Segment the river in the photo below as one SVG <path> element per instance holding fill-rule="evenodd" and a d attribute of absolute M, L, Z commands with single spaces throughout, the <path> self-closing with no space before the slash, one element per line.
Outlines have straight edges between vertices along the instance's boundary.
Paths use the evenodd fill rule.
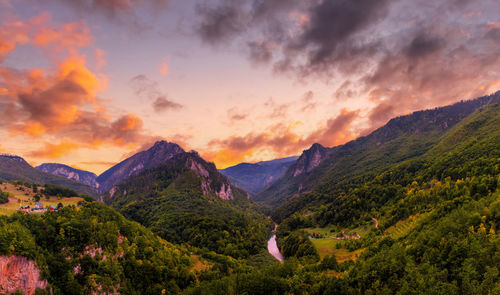
<path fill-rule="evenodd" d="M 273 231 L 273 234 L 270 239 L 269 239 L 267 244 L 268 252 L 274 257 L 281 262 L 285 261 L 284 260 L 284 258 L 282 254 L 281 254 L 276 242 L 276 236 L 275 232 L 276 232 L 277 225 L 276 223 L 275 228 Z"/>

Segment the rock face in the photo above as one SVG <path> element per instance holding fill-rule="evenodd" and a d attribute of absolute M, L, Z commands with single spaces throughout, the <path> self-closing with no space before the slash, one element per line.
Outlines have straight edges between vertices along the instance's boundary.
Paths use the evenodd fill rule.
<path fill-rule="evenodd" d="M 204 195 L 208 196 L 214 194 L 220 198 L 224 200 L 233 200 L 234 198 L 232 191 L 231 186 L 228 180 L 222 175 L 217 170 L 213 163 L 209 163 L 204 160 L 195 152 L 185 153 L 185 157 L 179 157 L 181 158 L 185 158 L 185 167 L 189 169 L 195 173 L 200 178 L 201 182 L 201 187 Z"/>
<path fill-rule="evenodd" d="M 0 293 L 4 293 L 11 294 L 19 290 L 26 294 L 34 294 L 37 288 L 44 289 L 47 287 L 47 280 L 40 280 L 40 272 L 34 261 L 31 261 L 24 257 L 11 255 L 12 256 L 0 256 Z"/>
<path fill-rule="evenodd" d="M 271 183 L 283 176 L 290 166 L 294 164 L 299 157 L 294 156 L 291 157 L 269 161 L 263 161 L 256 163 L 242 163 L 219 171 L 231 180 L 231 182 L 237 186 L 255 195 Z"/>
<path fill-rule="evenodd" d="M 324 147 L 318 143 L 314 143 L 310 149 L 304 151 L 300 157 L 295 164 L 291 167 L 291 171 L 294 178 L 304 173 L 308 173 L 318 166 L 329 154 L 329 149 Z"/>
<path fill-rule="evenodd" d="M 107 170 L 96 179 L 99 184 L 99 191 L 102 193 L 107 191 L 115 185 L 120 183 L 132 176 L 137 174 L 143 170 L 155 167 L 164 163 L 179 153 L 184 153 L 185 151 L 177 144 L 164 141 L 158 141 L 150 149 L 138 153 Z"/>
<path fill-rule="evenodd" d="M 41 165 L 34 168 L 44 172 L 64 177 L 78 181 L 88 185 L 94 188 L 98 188 L 100 186 L 96 180 L 97 176 L 93 173 L 73 168 L 66 165 L 54 163 L 45 163 Z"/>

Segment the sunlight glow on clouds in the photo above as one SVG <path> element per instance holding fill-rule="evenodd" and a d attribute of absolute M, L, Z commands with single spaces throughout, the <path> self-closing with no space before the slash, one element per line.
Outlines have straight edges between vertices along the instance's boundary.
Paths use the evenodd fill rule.
<path fill-rule="evenodd" d="M 341 144 L 380 127 L 392 117 L 490 93 L 500 89 L 500 12 L 495 1 L 450 0 L 431 2 L 424 0 L 382 1 L 226 0 L 191 1 L 169 0 L 41 1 L 0 1 L 0 131 L 8 136 L 1 148 L 29 157 L 38 162 L 57 160 L 98 172 L 133 152 L 146 148 L 159 138 L 177 142 L 187 149 L 196 149 L 220 168 L 243 161 L 256 161 L 298 154 L 316 142 L 329 146 Z"/>

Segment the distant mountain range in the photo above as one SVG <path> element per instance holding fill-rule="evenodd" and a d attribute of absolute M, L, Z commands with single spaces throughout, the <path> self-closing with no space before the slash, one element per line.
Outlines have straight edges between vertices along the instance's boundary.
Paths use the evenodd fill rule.
<path fill-rule="evenodd" d="M 15 181 L 15 180 L 32 183 L 47 184 L 47 183 L 67 187 L 79 193 L 95 196 L 97 195 L 94 189 L 86 184 L 75 180 L 45 172 L 37 169 L 33 167 L 22 158 L 18 156 L 4 155 L 0 155 L 0 179 L 6 181 Z"/>
<path fill-rule="evenodd" d="M 284 175 L 288 168 L 296 162 L 298 158 L 297 156 L 296 156 L 268 161 L 263 161 L 256 163 L 242 163 L 219 171 L 230 179 L 232 183 L 254 195 L 258 193 L 268 185 Z"/>
<path fill-rule="evenodd" d="M 410 115 L 394 118 L 385 125 L 366 136 L 333 148 L 324 147 L 317 143 L 304 151 L 300 157 L 291 157 L 255 163 L 243 163 L 219 171 L 235 185 L 248 192 L 255 201 L 268 205 L 277 206 L 295 197 L 309 192 L 319 185 L 337 183 L 348 176 L 362 179 L 362 170 L 376 171 L 397 162 L 423 154 L 435 144 L 441 135 L 483 105 L 500 100 L 498 95 L 492 95 L 431 110 L 419 111 Z M 100 194 L 107 192 L 115 186 L 144 171 L 164 164 L 176 156 L 186 153 L 178 144 L 165 141 L 158 141 L 149 149 L 138 153 L 114 166 L 98 176 L 90 172 L 79 170 L 60 164 L 43 164 L 36 168 L 41 171 L 68 178 L 85 184 L 93 188 Z M 32 172 L 14 173 L 16 169 L 4 169 L 2 178 L 8 180 L 23 179 L 46 183 L 46 174 L 36 174 L 22 158 L 11 157 L 10 164 L 11 168 L 16 164 L 20 170 L 28 170 Z M 74 188 L 76 183 L 69 183 Z M 90 191 L 87 187 L 84 191 Z"/>

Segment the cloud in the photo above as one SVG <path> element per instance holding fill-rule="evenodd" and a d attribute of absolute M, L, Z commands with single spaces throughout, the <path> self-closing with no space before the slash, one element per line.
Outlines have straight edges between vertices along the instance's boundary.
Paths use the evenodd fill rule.
<path fill-rule="evenodd" d="M 169 0 L 150 0 L 152 1 L 144 0 L 73 0 L 69 1 L 65 0 L 52 0 L 61 3 L 75 9 L 76 13 L 101 14 L 108 18 L 116 19 L 121 17 L 125 18 L 129 18 L 129 23 L 131 17 L 133 22 L 137 22 L 139 17 L 139 9 L 147 9 L 154 12 L 163 11 L 168 6 Z"/>
<path fill-rule="evenodd" d="M 161 62 L 159 70 L 161 75 L 165 76 L 168 75 L 169 71 L 169 67 L 168 62 L 167 60 L 162 60 L 162 62 Z"/>
<path fill-rule="evenodd" d="M 273 56 L 273 52 L 276 48 L 275 45 L 268 41 L 264 40 L 259 42 L 255 41 L 251 41 L 247 43 L 248 47 L 248 51 L 249 59 L 255 64 L 267 64 L 272 60 Z"/>
<path fill-rule="evenodd" d="M 196 31 L 204 42 L 211 44 L 215 44 L 226 41 L 237 35 L 245 30 L 246 24 L 244 19 L 246 18 L 241 9 L 242 1 L 238 0 L 233 1 L 224 1 L 217 6 L 213 7 L 207 4 L 198 4 L 196 7 L 196 11 L 201 21 L 201 23 L 197 25 Z"/>
<path fill-rule="evenodd" d="M 286 104 L 277 104 L 272 97 L 263 105 L 270 110 L 270 111 L 268 115 L 269 118 L 283 118 L 287 115 L 290 105 L 285 103 Z"/>
<path fill-rule="evenodd" d="M 153 109 L 157 112 L 163 112 L 169 110 L 178 110 L 183 108 L 184 106 L 176 102 L 167 99 L 167 95 L 161 91 L 159 85 L 156 81 L 152 80 L 145 75 L 137 75 L 130 80 L 130 85 L 135 93 L 138 97 L 152 101 Z"/>
<path fill-rule="evenodd" d="M 246 119 L 249 116 L 247 115 L 249 114 L 240 112 L 236 107 L 232 107 L 234 108 L 228 109 L 227 114 L 229 119 L 231 123 L 238 121 L 242 121 Z"/>
<path fill-rule="evenodd" d="M 324 126 L 319 127 L 306 136 L 299 136 L 294 130 L 294 124 L 287 125 L 277 124 L 268 127 L 266 132 L 252 132 L 245 135 L 237 135 L 222 139 L 215 139 L 209 142 L 209 149 L 203 152 L 203 156 L 212 161 L 216 162 L 220 167 L 225 167 L 245 161 L 250 161 L 264 152 L 270 153 L 275 157 L 280 157 L 298 154 L 304 149 L 317 142 L 327 146 L 333 146 L 342 144 L 354 138 L 355 133 L 351 129 L 355 121 L 359 116 L 359 111 L 351 111 L 344 108 L 338 115 L 329 119 Z"/>
<path fill-rule="evenodd" d="M 15 21 L 3 23 L 0 28 L 0 41 L 4 36 L 1 32 L 12 29 L 12 34 L 6 36 L 18 44 L 28 44 L 40 50 L 49 52 L 49 60 L 52 64 L 46 68 L 17 69 L 0 65 L 0 126 L 12 135 L 36 139 L 43 143 L 41 149 L 32 151 L 29 156 L 44 158 L 57 158 L 68 154 L 80 148 L 94 148 L 104 145 L 109 146 L 130 147 L 141 143 L 149 137 L 143 133 L 143 122 L 136 114 L 122 114 L 112 119 L 106 111 L 106 106 L 102 104 L 103 100 L 96 96 L 106 87 L 106 78 L 103 74 L 93 71 L 88 67 L 85 55 L 80 54 L 80 49 L 89 47 L 93 39 L 84 23 L 53 24 L 49 14 L 42 14 L 27 21 L 22 21 L 13 17 Z M 105 58 L 101 51 L 95 50 L 101 59 Z M 58 142 L 53 138 L 62 138 Z M 97 62 L 102 64 L 104 59 Z"/>
<path fill-rule="evenodd" d="M 154 101 L 153 106 L 155 111 L 159 113 L 159 112 L 163 112 L 167 110 L 175 110 L 183 108 L 183 106 L 182 105 L 169 100 L 164 97 L 159 97 Z"/>
<path fill-rule="evenodd" d="M 44 147 L 40 150 L 34 151 L 28 154 L 29 156 L 37 158 L 43 158 L 56 159 L 69 154 L 74 150 L 76 150 L 79 146 L 78 144 L 67 140 L 62 140 L 59 144 L 55 144 L 47 142 L 44 143 Z"/>
<path fill-rule="evenodd" d="M 99 161 L 98 161 L 89 161 L 85 162 L 79 162 L 80 165 L 95 166 L 93 165 L 99 166 L 103 166 L 110 167 L 115 165 L 119 163 L 115 162 Z"/>
<path fill-rule="evenodd" d="M 106 59 L 107 53 L 105 50 L 100 49 L 96 49 L 95 52 L 96 67 L 99 69 L 100 69 L 106 65 L 107 63 Z"/>
<path fill-rule="evenodd" d="M 302 99 L 302 103 L 303 105 L 301 109 L 302 112 L 306 112 L 315 109 L 317 104 L 316 103 L 314 100 L 314 93 L 313 91 L 309 91 L 305 93 Z"/>
<path fill-rule="evenodd" d="M 210 24 L 235 23 L 229 31 L 225 31 L 225 26 L 212 32 L 209 38 L 211 45 L 236 43 L 246 49 L 245 54 L 252 64 L 267 64 L 276 74 L 291 75 L 304 82 L 320 79 L 328 83 L 334 81 L 340 85 L 333 96 L 339 100 L 349 100 L 360 97 L 368 97 L 373 103 L 373 110 L 364 110 L 371 128 L 378 127 L 392 116 L 447 104 L 462 99 L 467 99 L 497 91 L 500 74 L 499 44 L 500 40 L 500 26 L 494 20 L 499 11 L 496 1 L 447 0 L 430 3 L 424 0 L 405 1 L 383 0 L 379 1 L 367 0 L 348 1 L 342 0 L 320 1 L 272 1 L 242 0 L 238 1 L 220 1 L 215 4 L 205 4 L 204 10 L 210 14 L 199 13 L 203 23 Z M 207 35 L 199 35 L 206 42 Z"/>

